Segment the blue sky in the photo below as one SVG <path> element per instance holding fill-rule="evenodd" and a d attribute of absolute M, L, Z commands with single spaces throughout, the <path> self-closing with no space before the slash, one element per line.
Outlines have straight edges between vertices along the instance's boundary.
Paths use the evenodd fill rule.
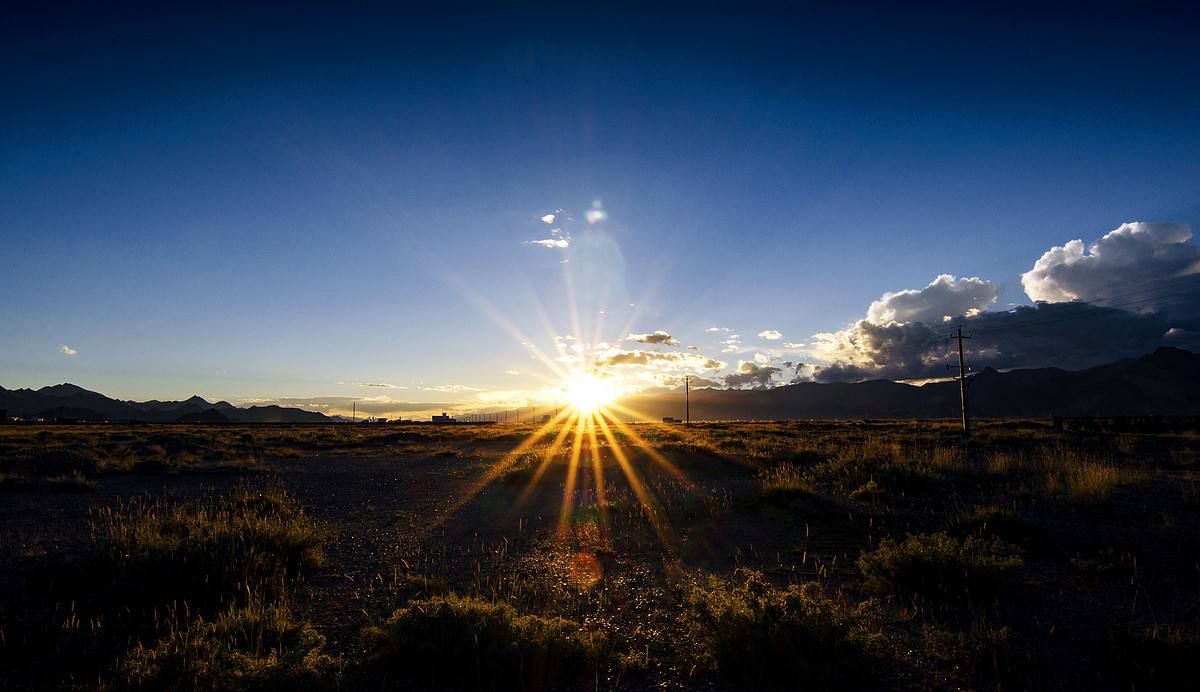
<path fill-rule="evenodd" d="M 737 5 L 738 12 L 692 8 L 647 15 L 613 8 L 586 13 L 460 10 L 456 16 L 392 9 L 119 6 L 102 8 L 40 7 L 16 12 L 0 31 L 4 109 L 0 113 L 0 355 L 0 384 L 8 388 L 69 381 L 125 398 L 183 398 L 193 393 L 232 400 L 375 396 L 431 403 L 520 399 L 559 377 L 514 332 L 554 359 L 554 336 L 572 335 L 572 305 L 587 328 L 605 312 L 601 341 L 628 350 L 627 334 L 667 330 L 679 344 L 652 347 L 721 360 L 724 368 L 695 371 L 716 380 L 746 363 L 819 362 L 811 337 L 847 328 L 886 292 L 923 288 L 941 274 L 987 279 L 996 289 L 992 311 L 1031 301 L 1019 278 L 1047 251 L 1076 238 L 1090 244 L 1127 221 L 1200 223 L 1200 63 L 1183 10 L 1132 4 L 1022 9 L 1009 3 L 943 11 L 931 6 L 780 9 Z M 570 236 L 568 248 L 544 247 L 528 241 Z M 598 200 L 607 217 L 589 225 L 584 215 Z M 721 342 L 739 333 L 736 352 Z"/>

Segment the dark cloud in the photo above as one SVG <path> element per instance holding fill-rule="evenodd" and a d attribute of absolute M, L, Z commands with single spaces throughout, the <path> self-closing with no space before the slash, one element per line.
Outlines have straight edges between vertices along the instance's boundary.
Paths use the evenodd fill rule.
<path fill-rule="evenodd" d="M 386 396 L 375 396 L 363 398 L 351 397 L 327 396 L 329 397 L 286 397 L 266 399 L 240 400 L 238 405 L 277 405 L 285 407 L 294 407 L 318 411 L 329 415 L 344 414 L 348 416 L 355 409 L 359 414 L 382 415 L 394 415 L 431 412 L 461 408 L 463 403 L 439 402 L 419 402 L 394 400 Z"/>
<path fill-rule="evenodd" d="M 637 351 L 620 351 L 606 356 L 595 361 L 597 367 L 625 366 L 673 365 L 681 367 L 689 367 L 703 369 L 720 369 L 724 364 L 719 361 L 694 353 Z"/>
<path fill-rule="evenodd" d="M 673 338 L 668 332 L 661 330 L 657 330 L 653 332 L 645 334 L 630 334 L 627 340 L 638 343 L 651 344 L 677 345 L 678 341 Z"/>
<path fill-rule="evenodd" d="M 743 361 L 739 365 L 736 372 L 723 377 L 724 384 L 731 388 L 744 388 L 748 386 L 752 388 L 766 388 L 771 386 L 773 378 L 782 371 L 778 367 Z"/>
<path fill-rule="evenodd" d="M 1078 302 L 1066 303 L 1043 303 L 1003 312 L 988 312 L 960 321 L 971 338 L 964 349 L 973 368 L 1061 367 L 1067 369 L 1078 369 L 1146 353 L 1168 343 L 1164 338 L 1173 325 L 1162 315 L 1137 313 Z M 950 324 L 931 325 L 924 322 L 877 324 L 864 320 L 849 329 L 830 335 L 818 335 L 823 354 L 833 363 L 815 370 L 814 379 L 821 382 L 940 377 L 947 375 L 946 365 L 956 364 L 955 347 L 949 340 Z"/>
<path fill-rule="evenodd" d="M 721 386 L 720 382 L 692 375 L 689 380 L 689 386 L 692 389 L 707 388 L 718 388 Z M 684 376 L 668 376 L 660 379 L 659 386 L 673 389 L 682 388 L 684 385 Z"/>

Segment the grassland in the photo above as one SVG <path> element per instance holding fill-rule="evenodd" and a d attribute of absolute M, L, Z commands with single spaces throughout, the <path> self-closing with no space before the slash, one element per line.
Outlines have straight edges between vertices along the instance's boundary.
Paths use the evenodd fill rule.
<path fill-rule="evenodd" d="M 532 445 L 528 426 L 0 426 L 0 688 L 31 689 L 877 689 L 1178 689 L 1187 687 L 1200 639 L 1200 442 L 1196 435 L 1062 432 L 1038 421 L 983 421 L 969 443 L 947 422 L 842 422 L 644 425 L 580 435 L 556 430 Z"/>

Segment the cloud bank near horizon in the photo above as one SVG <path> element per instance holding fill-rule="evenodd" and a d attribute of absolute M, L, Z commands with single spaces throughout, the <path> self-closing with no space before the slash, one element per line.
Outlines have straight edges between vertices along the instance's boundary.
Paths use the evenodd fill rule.
<path fill-rule="evenodd" d="M 1200 248 L 1189 242 L 1193 236 L 1188 225 L 1138 222 L 1123 224 L 1087 247 L 1078 239 L 1048 249 L 1020 279 L 1033 304 L 999 312 L 987 310 L 999 297 L 995 283 L 976 277 L 960 278 L 944 273 L 923 288 L 889 292 L 870 304 L 865 317 L 845 329 L 814 335 L 809 355 L 825 364 L 812 369 L 811 378 L 819 382 L 945 377 L 951 323 L 962 323 L 973 336 L 967 347 L 974 368 L 1065 367 L 1076 369 L 1145 353 L 1161 346 L 1200 347 Z"/>

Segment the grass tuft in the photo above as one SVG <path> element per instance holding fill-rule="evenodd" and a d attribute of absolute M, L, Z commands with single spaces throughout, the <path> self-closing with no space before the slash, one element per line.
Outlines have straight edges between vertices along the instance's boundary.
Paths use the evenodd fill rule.
<path fill-rule="evenodd" d="M 692 588 L 686 598 L 691 632 L 700 645 L 696 653 L 700 664 L 715 669 L 723 678 L 751 686 L 792 689 L 801 681 L 816 688 L 856 688 L 869 681 L 874 660 L 867 652 L 866 638 L 850 617 L 828 597 L 818 584 L 793 585 L 783 590 L 773 587 L 757 572 L 739 569 L 740 584 L 734 585 L 711 576 L 705 585 Z"/>
<path fill-rule="evenodd" d="M 324 652 L 325 640 L 311 625 L 295 621 L 286 607 L 257 601 L 244 606 L 231 608 L 212 620 L 198 618 L 179 626 L 173 626 L 149 647 L 138 643 L 118 664 L 117 673 L 124 686 L 136 689 L 187 690 L 261 690 L 265 689 L 286 690 L 324 689 L 334 687 L 342 665 L 340 660 Z"/>
<path fill-rule="evenodd" d="M 92 538 L 100 549 L 100 564 L 114 575 L 114 582 L 131 587 L 143 599 L 162 601 L 185 600 L 196 606 L 219 602 L 226 597 L 251 591 L 275 591 L 285 580 L 322 564 L 321 530 L 284 491 L 263 492 L 242 492 L 227 498 L 210 498 L 179 504 L 165 498 L 139 498 L 91 513 Z"/>
<path fill-rule="evenodd" d="M 511 606 L 470 597 L 449 595 L 410 602 L 406 608 L 397 611 L 379 628 L 369 628 L 363 632 L 373 667 L 389 670 L 424 685 L 520 690 L 572 687 L 593 675 L 607 643 L 603 634 L 584 631 L 577 622 L 561 618 L 519 614 Z"/>
<path fill-rule="evenodd" d="M 971 536 L 961 539 L 940 532 L 932 534 L 910 534 L 902 542 L 884 538 L 875 551 L 863 553 L 857 561 L 866 587 L 875 593 L 922 597 L 937 600 L 953 600 L 974 595 L 979 596 L 992 592 L 999 584 L 1003 575 L 1024 566 L 1020 549 L 1000 539 Z"/>

